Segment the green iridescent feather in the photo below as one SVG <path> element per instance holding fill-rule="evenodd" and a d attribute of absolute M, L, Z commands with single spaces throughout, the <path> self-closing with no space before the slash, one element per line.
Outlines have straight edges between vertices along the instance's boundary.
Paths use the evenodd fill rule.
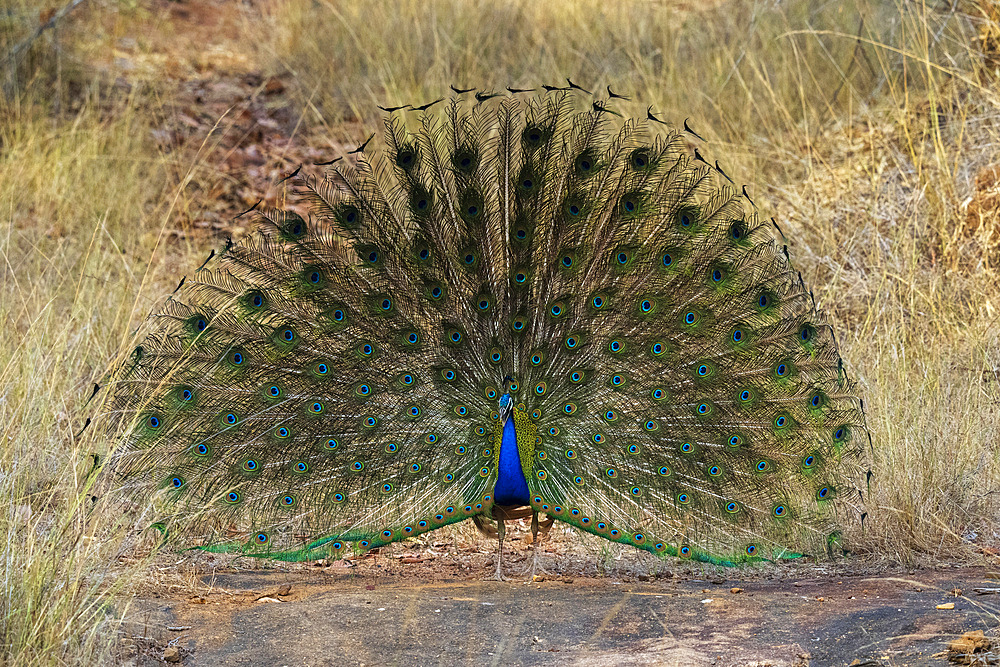
<path fill-rule="evenodd" d="M 569 95 L 551 95 L 524 102 L 509 97 L 484 103 L 455 100 L 445 113 L 388 118 L 381 153 L 361 154 L 356 163 L 301 182 L 313 206 L 309 218 L 274 210 L 260 213 L 260 230 L 201 269 L 146 324 L 141 345 L 116 373 L 107 404 L 108 428 L 118 443 L 108 471 L 127 498 L 155 497 L 159 524 L 183 526 L 182 541 L 209 550 L 300 560 L 382 545 L 491 511 L 499 451 L 498 397 L 512 393 L 519 446 L 534 509 L 600 536 L 657 553 L 722 563 L 826 554 L 839 527 L 862 517 L 870 442 L 853 385 L 845 379 L 833 335 L 773 234 L 718 172 L 693 159 L 684 135 L 596 110 L 580 112 Z"/>

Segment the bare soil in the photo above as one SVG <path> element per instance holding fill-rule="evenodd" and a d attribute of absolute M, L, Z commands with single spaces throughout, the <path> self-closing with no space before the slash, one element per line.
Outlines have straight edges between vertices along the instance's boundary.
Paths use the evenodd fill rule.
<path fill-rule="evenodd" d="M 132 602 L 122 657 L 137 665 L 160 664 L 166 647 L 175 647 L 183 665 L 345 665 L 424 664 L 587 665 L 643 664 L 696 666 L 946 665 L 948 644 L 966 631 L 981 630 L 992 638 L 1000 609 L 1000 597 L 977 590 L 1000 589 L 999 575 L 980 568 L 949 568 L 891 575 L 836 574 L 829 567 L 791 565 L 780 568 L 781 578 L 766 580 L 755 570 L 733 571 L 728 578 L 691 575 L 623 577 L 544 575 L 537 581 L 509 571 L 512 581 L 488 581 L 492 566 L 464 573 L 406 554 L 398 558 L 372 557 L 353 563 L 223 572 L 201 578 L 205 593 L 150 596 Z"/>

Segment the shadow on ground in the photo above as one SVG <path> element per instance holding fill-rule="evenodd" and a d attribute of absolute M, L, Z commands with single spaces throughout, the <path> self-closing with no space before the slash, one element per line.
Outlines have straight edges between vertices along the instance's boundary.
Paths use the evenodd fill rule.
<path fill-rule="evenodd" d="M 133 657 L 133 664 L 159 664 L 164 646 L 179 649 L 173 657 L 185 665 L 411 665 L 444 664 L 511 665 L 617 665 L 621 664 L 769 666 L 882 665 L 945 665 L 947 643 L 967 630 L 984 630 L 989 636 L 997 625 L 1000 597 L 976 594 L 975 590 L 999 587 L 983 569 L 948 569 L 901 576 L 854 576 L 774 581 L 707 580 L 670 578 L 644 582 L 556 577 L 537 582 L 437 581 L 432 584 L 374 578 L 371 572 L 248 572 L 213 576 L 211 594 L 181 599 L 139 599 L 130 612 L 134 632 L 150 641 L 150 649 Z M 954 609 L 937 609 L 952 602 Z"/>

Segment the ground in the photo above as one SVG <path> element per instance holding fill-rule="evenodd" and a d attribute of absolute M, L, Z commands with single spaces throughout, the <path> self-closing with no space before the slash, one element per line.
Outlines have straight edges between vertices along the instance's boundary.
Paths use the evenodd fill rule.
<path fill-rule="evenodd" d="M 1000 563 L 988 568 L 944 563 L 933 569 L 887 567 L 863 555 L 726 568 L 657 557 L 555 524 L 539 541 L 536 576 L 528 520 L 510 521 L 504 552 L 504 581 L 493 581 L 497 542 L 464 523 L 366 554 L 330 562 L 285 563 L 195 552 L 160 552 L 149 572 L 165 572 L 115 610 L 128 618 L 121 641 L 119 662 L 140 667 L 161 664 L 166 659 L 186 665 L 379 665 L 383 664 L 598 665 L 643 664 L 688 667 L 808 667 L 843 666 L 892 667 L 957 664 L 998 664 L 997 620 L 1000 615 Z M 983 644 L 967 662 L 948 649 L 964 632 L 984 632 Z"/>
<path fill-rule="evenodd" d="M 689 576 L 632 578 L 549 576 L 533 582 L 519 576 L 505 582 L 486 581 L 490 568 L 463 576 L 423 578 L 432 565 L 373 557 L 349 567 L 340 562 L 324 567 L 231 571 L 203 577 L 204 594 L 139 598 L 132 603 L 124 651 L 139 665 L 159 664 L 165 647 L 176 647 L 179 660 L 186 665 L 570 664 L 591 665 L 640 664 L 705 666 L 946 665 L 948 644 L 963 632 L 995 628 L 999 600 L 975 590 L 998 589 L 997 574 L 981 569 L 955 568 L 888 575 L 839 575 L 828 567 L 790 566 L 775 580 Z"/>

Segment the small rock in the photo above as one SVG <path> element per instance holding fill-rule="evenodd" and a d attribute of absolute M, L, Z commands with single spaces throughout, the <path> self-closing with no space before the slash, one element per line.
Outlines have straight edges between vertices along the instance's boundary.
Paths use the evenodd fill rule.
<path fill-rule="evenodd" d="M 952 610 L 956 607 L 954 603 L 946 603 L 944 604 L 940 604 L 936 606 L 936 609 L 941 610 Z"/>
<path fill-rule="evenodd" d="M 535 574 L 537 575 L 533 575 L 532 580 L 534 582 L 543 582 L 545 581 L 545 577 L 543 575 L 539 575 Z"/>
<path fill-rule="evenodd" d="M 639 581 L 646 582 L 650 580 L 650 578 L 648 574 L 640 574 L 636 577 Z"/>
<path fill-rule="evenodd" d="M 276 594 L 278 596 L 286 596 L 290 594 L 291 588 L 291 584 L 284 584 L 280 586 Z"/>
<path fill-rule="evenodd" d="M 733 594 L 738 594 L 743 592 L 743 589 L 738 587 L 734 587 L 730 589 L 730 593 Z"/>
<path fill-rule="evenodd" d="M 170 663 L 177 663 L 181 661 L 180 653 L 179 649 L 175 646 L 169 646 L 164 649 L 163 656 L 163 661 Z"/>

